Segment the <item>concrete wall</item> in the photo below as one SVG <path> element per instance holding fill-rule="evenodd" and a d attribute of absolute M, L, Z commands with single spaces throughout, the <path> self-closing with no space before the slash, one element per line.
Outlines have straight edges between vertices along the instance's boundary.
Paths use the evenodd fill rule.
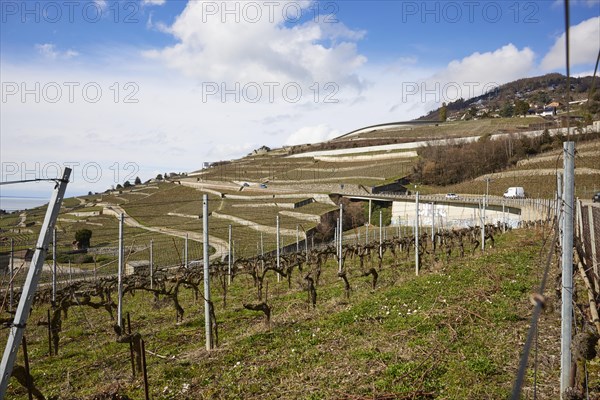
<path fill-rule="evenodd" d="M 448 204 L 433 204 L 420 201 L 419 206 L 419 213 L 420 225 L 431 227 L 433 218 L 435 218 L 435 226 L 443 228 L 456 228 L 480 225 L 481 214 L 477 204 L 452 205 Z M 392 204 L 392 225 L 409 226 L 414 226 L 416 215 L 416 206 L 415 202 L 394 201 Z M 517 227 L 521 219 L 521 211 L 515 208 L 505 207 L 504 213 L 501 206 L 490 207 L 485 213 L 487 224 L 495 224 L 499 222 L 504 222 L 513 227 Z"/>

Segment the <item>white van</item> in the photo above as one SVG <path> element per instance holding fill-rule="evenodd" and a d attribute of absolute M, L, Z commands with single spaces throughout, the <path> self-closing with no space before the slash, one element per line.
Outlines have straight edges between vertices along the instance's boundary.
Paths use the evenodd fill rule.
<path fill-rule="evenodd" d="M 503 195 L 504 198 L 525 198 L 525 192 L 523 187 L 509 187 Z"/>

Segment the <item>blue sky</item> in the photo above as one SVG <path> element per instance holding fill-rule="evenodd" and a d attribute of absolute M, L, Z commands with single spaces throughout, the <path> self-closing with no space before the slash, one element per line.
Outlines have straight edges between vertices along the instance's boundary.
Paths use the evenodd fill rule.
<path fill-rule="evenodd" d="M 416 118 L 445 101 L 452 101 L 457 93 L 448 94 L 447 87 L 457 89 L 462 98 L 477 95 L 487 86 L 551 72 L 564 72 L 564 4 L 561 0 L 535 1 L 229 1 L 133 0 L 111 1 L 1 1 L 0 69 L 2 89 L 0 116 L 0 154 L 3 180 L 50 175 L 56 166 L 73 165 L 75 174 L 69 195 L 103 190 L 137 174 L 144 180 L 167 171 L 192 171 L 201 168 L 202 162 L 239 157 L 262 145 L 277 146 L 323 140 L 366 125 Z M 575 75 L 592 73 L 600 42 L 600 0 L 571 1 L 572 71 Z M 35 185 L 24 188 L 2 187 L 2 196 L 28 192 L 46 194 L 46 186 Z"/>

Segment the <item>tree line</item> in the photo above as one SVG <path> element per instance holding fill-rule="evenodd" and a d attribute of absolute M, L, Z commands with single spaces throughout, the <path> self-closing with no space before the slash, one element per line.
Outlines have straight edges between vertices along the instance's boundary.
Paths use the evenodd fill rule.
<path fill-rule="evenodd" d="M 520 160 L 548 151 L 562 148 L 562 144 L 567 138 L 561 134 L 551 136 L 546 128 L 541 136 L 531 137 L 520 135 L 510 135 L 504 138 L 491 140 L 491 135 L 482 136 L 478 141 L 469 143 L 459 142 L 449 143 L 443 146 L 427 145 L 418 151 L 420 159 L 413 169 L 411 181 L 442 186 L 455 184 L 475 178 L 482 175 L 497 172 L 516 164 Z M 578 134 L 578 140 L 590 140 L 600 137 L 598 133 Z"/>

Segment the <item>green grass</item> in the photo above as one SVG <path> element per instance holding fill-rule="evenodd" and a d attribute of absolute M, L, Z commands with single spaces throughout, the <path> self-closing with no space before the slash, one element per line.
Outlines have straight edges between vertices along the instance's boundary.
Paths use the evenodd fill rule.
<path fill-rule="evenodd" d="M 143 334 L 149 350 L 166 357 L 149 356 L 149 373 L 153 398 L 257 398 L 375 398 L 392 394 L 399 398 L 432 396 L 445 399 L 495 399 L 508 397 L 531 311 L 529 296 L 539 283 L 541 235 L 534 231 L 514 231 L 497 239 L 497 248 L 462 259 L 432 261 L 428 255 L 421 276 L 414 277 L 413 258 L 402 254 L 394 261 L 387 254 L 377 289 L 372 290 L 370 278 L 361 276 L 356 259 L 348 261 L 351 297 L 346 299 L 333 261 L 328 261 L 318 289 L 317 309 L 308 307 L 303 278 L 309 271 L 295 272 L 291 289 L 269 274 L 268 292 L 274 320 L 270 329 L 264 326 L 261 315 L 241 308 L 242 303 L 256 301 L 256 291 L 249 276 L 237 276 L 228 294 L 228 307 L 221 304 L 222 289 L 215 279 L 212 284 L 221 337 L 219 348 L 209 354 L 203 350 L 203 307 L 188 288 L 181 289 L 181 302 L 185 310 L 185 321 L 177 326 L 170 302 L 154 303 L 152 296 L 142 292 L 125 298 L 125 310 L 131 313 L 135 330 Z M 27 333 L 34 378 L 45 394 L 71 398 L 118 390 L 134 398 L 142 398 L 141 379 L 130 379 L 127 345 L 115 343 L 111 320 L 104 310 L 72 308 L 63 324 L 61 355 L 48 358 L 45 329 L 30 322 Z M 372 174 L 390 179 L 406 171 L 411 163 L 388 161 L 379 163 L 314 163 L 307 159 L 284 160 L 271 156 L 243 159 L 241 165 L 212 170 L 208 177 L 233 179 L 294 178 L 321 166 L 324 180 L 369 185 L 382 182 L 355 177 Z M 169 216 L 169 212 L 198 215 L 202 213 L 202 191 L 166 182 L 157 189 L 144 189 L 148 196 L 127 192 L 102 197 L 102 201 L 121 205 L 142 224 L 198 233 L 202 231 L 201 219 Z M 183 239 L 126 226 L 125 247 L 138 246 L 128 260 L 148 260 L 148 243 L 154 238 L 155 261 L 159 266 L 181 264 L 183 256 Z M 114 247 L 117 243 L 118 225 L 115 216 L 105 215 L 58 223 L 60 252 L 68 251 L 77 229 L 92 229 L 92 246 Z M 213 216 L 209 218 L 211 235 L 227 240 L 228 226 L 232 224 L 237 257 L 255 255 L 261 234 L 257 231 Z M 208 208 L 274 227 L 276 212 L 289 209 L 236 207 L 249 201 L 224 199 L 211 195 Z M 523 186 L 531 196 L 552 197 L 555 179 L 552 175 L 496 179 L 490 184 L 490 195 L 501 195 L 507 186 Z M 557 317 L 549 310 L 540 321 L 540 349 L 548 360 L 557 358 Z M 547 362 L 539 370 L 540 396 L 556 399 L 557 364 Z M 464 129 L 448 135 L 511 129 L 526 120 L 516 120 L 452 125 Z M 421 192 L 484 193 L 485 181 L 473 181 L 446 188 L 420 187 Z M 5 232 L 1 235 L 35 243 L 45 208 L 28 211 L 28 221 L 37 221 L 32 234 Z M 576 166 L 595 167 L 597 143 L 582 145 Z M 599 185 L 594 176 L 577 176 L 576 195 L 586 198 Z M 336 209 L 319 202 L 289 211 L 318 215 Z M 306 228 L 311 224 L 284 215 L 281 227 L 294 229 L 299 222 Z M 104 255 L 97 260 L 108 271 L 114 272 L 114 255 Z M 590 364 L 591 387 L 600 387 L 598 364 Z M 18 223 L 18 215 L 0 216 L 2 230 Z M 275 249 L 275 234 L 263 234 L 265 252 Z M 61 219 L 72 208 L 87 212 L 72 198 L 66 202 Z M 201 244 L 190 242 L 190 259 L 201 258 Z M 47 306 L 35 307 L 31 322 L 44 319 Z M 25 392 L 12 384 L 10 398 L 24 398 Z M 548 168 L 544 160 L 514 169 Z M 438 134 L 431 126 L 419 134 Z M 284 244 L 295 243 L 295 237 L 283 237 Z M 88 270 L 93 264 L 72 265 Z M 377 264 L 367 260 L 369 268 Z M 272 202 L 256 199 L 251 202 Z"/>
<path fill-rule="evenodd" d="M 293 212 L 309 214 L 316 215 L 321 215 L 339 208 L 335 206 L 328 204 L 314 202 L 307 205 L 291 210 Z"/>
<path fill-rule="evenodd" d="M 74 198 L 68 198 L 63 200 L 62 207 L 65 208 L 72 208 L 80 205 L 81 203 L 77 198 L 73 197 Z"/>
<path fill-rule="evenodd" d="M 269 274 L 269 302 L 273 307 L 273 321 L 270 329 L 265 326 L 261 315 L 241 308 L 242 302 L 255 302 L 255 291 L 249 276 L 237 276 L 228 294 L 228 307 L 222 307 L 220 286 L 214 280 L 213 291 L 220 332 L 220 346 L 209 354 L 204 349 L 202 302 L 194 300 L 191 290 L 181 289 L 181 302 L 185 310 L 185 321 L 179 325 L 174 325 L 174 312 L 170 303 L 153 304 L 151 296 L 141 292 L 125 298 L 125 311 L 131 313 L 133 329 L 143 335 L 147 349 L 161 356 L 148 355 L 150 387 L 153 398 L 289 399 L 370 398 L 393 395 L 398 398 L 429 393 L 435 398 L 458 399 L 495 399 L 508 397 L 513 382 L 530 312 L 529 294 L 538 286 L 541 271 L 540 232 L 514 231 L 496 239 L 497 247 L 483 254 L 434 264 L 427 258 L 420 276 L 414 277 L 411 257 L 399 256 L 397 267 L 392 267 L 388 254 L 377 290 L 370 289 L 370 278 L 360 278 L 356 259 L 347 265 L 353 290 L 349 299 L 344 298 L 342 282 L 336 277 L 335 262 L 328 262 L 318 289 L 317 309 L 308 308 L 306 293 L 301 286 L 301 275 L 295 272 L 291 289 Z M 103 391 L 116 391 L 136 399 L 143 396 L 141 378 L 131 379 L 127 345 L 115 343 L 109 316 L 105 311 L 72 308 L 63 325 L 61 339 L 62 349 L 58 357 L 47 357 L 47 341 L 44 328 L 29 324 L 27 333 L 32 371 L 36 382 L 47 396 L 59 395 L 63 398 L 90 396 Z M 539 372 L 539 397 L 555 398 L 558 364 L 542 363 Z M 541 322 L 541 338 L 550 343 L 555 341 L 550 328 L 560 325 L 557 316 L 548 312 Z M 558 356 L 558 347 L 539 345 L 544 357 Z M 22 398 L 26 393 L 11 383 L 9 398 Z M 589 365 L 592 384 L 599 385 L 597 366 Z M 46 307 L 34 307 L 33 322 L 45 315 Z M 530 375 L 525 385 L 532 385 Z"/>

